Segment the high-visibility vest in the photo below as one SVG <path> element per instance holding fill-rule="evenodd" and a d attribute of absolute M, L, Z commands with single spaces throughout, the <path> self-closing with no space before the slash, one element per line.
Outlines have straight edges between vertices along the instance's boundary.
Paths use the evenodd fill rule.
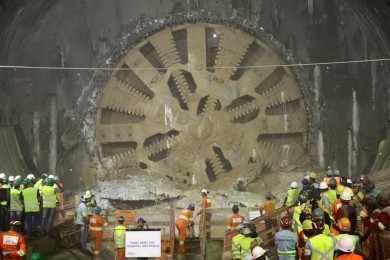
<path fill-rule="evenodd" d="M 234 236 L 232 240 L 232 253 L 231 255 L 232 259 L 237 260 L 243 260 L 248 258 L 251 254 L 251 246 L 253 241 L 257 241 L 259 245 L 261 243 L 261 239 L 259 238 L 255 238 L 247 237 L 241 234 L 237 234 L 239 235 Z"/>
<path fill-rule="evenodd" d="M 38 189 L 37 189 L 33 187 L 24 188 L 22 192 L 24 204 L 24 211 L 27 213 L 38 212 L 40 211 L 38 199 L 37 197 L 38 193 Z"/>
<path fill-rule="evenodd" d="M 119 225 L 115 227 L 113 231 L 114 231 L 114 239 L 116 248 L 125 248 L 125 241 L 126 227 L 122 225 Z"/>
<path fill-rule="evenodd" d="M 22 202 L 20 198 L 21 191 L 19 189 L 11 188 L 10 193 L 10 211 L 14 211 L 19 212 L 23 211 L 23 207 Z"/>
<path fill-rule="evenodd" d="M 311 260 L 333 260 L 334 258 L 335 242 L 332 237 L 323 234 L 319 234 L 311 238 L 307 241 L 311 250 Z"/>
<path fill-rule="evenodd" d="M 337 195 L 336 190 L 335 190 L 329 189 L 331 190 L 326 191 L 326 194 L 331 205 L 333 206 L 336 201 L 337 197 Z"/>
<path fill-rule="evenodd" d="M 295 188 L 289 188 L 287 192 L 287 196 L 286 205 L 288 207 L 290 207 L 294 205 L 299 195 L 299 190 Z"/>
<path fill-rule="evenodd" d="M 34 185 L 34 187 L 38 189 L 39 190 L 42 188 L 43 184 L 43 179 L 39 179 Z"/>
<path fill-rule="evenodd" d="M 46 186 L 46 185 L 41 187 L 42 204 L 43 208 L 56 208 L 57 200 L 57 196 L 55 188 L 52 186 Z"/>

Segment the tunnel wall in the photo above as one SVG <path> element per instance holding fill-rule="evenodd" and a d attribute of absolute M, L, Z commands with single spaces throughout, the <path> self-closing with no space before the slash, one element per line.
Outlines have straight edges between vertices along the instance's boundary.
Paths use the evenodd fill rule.
<path fill-rule="evenodd" d="M 148 28 L 148 23 L 153 24 L 177 17 L 196 15 L 241 21 L 257 28 L 261 27 L 286 46 L 300 62 L 326 62 L 338 60 L 354 60 L 389 56 L 387 35 L 381 30 L 381 22 L 365 1 L 324 1 L 240 0 L 222 1 L 190 0 L 186 1 L 170 0 L 136 0 L 52 1 L 38 0 L 22 2 L 6 17 L 1 29 L 0 64 L 79 67 L 110 65 L 109 57 L 117 55 L 130 34 Z M 90 100 L 88 96 L 94 92 L 88 92 L 93 71 L 58 71 L 13 69 L 0 71 L 0 86 L 4 97 L 12 101 L 6 110 L 2 104 L 2 111 L 7 111 L 5 116 L 21 127 L 32 154 L 32 116 L 34 111 L 38 111 L 41 117 L 40 154 L 35 166 L 40 172 L 48 169 L 49 94 L 58 93 L 59 142 L 58 172 L 66 177 L 72 187 L 80 184 L 78 176 L 99 170 L 88 155 L 93 148 L 87 146 L 85 141 L 90 134 L 84 128 Z M 324 135 L 325 153 L 325 163 L 340 168 L 345 175 L 348 165 L 348 131 L 352 126 L 352 89 L 356 89 L 360 123 L 358 151 L 359 163 L 356 174 L 366 171 L 374 160 L 378 144 L 384 135 L 388 115 L 386 90 L 389 84 L 386 63 L 353 64 L 321 65 L 322 85 L 320 103 L 321 119 L 313 125 L 313 129 L 321 129 Z M 309 151 L 316 164 L 316 141 L 312 142 Z M 312 75 L 313 67 L 305 67 L 306 75 Z M 307 83 L 313 87 L 314 77 L 310 76 Z"/>

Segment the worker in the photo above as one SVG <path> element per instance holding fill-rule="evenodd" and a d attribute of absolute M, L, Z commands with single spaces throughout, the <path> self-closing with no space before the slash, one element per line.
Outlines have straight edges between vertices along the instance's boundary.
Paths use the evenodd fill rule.
<path fill-rule="evenodd" d="M 379 190 L 381 189 L 376 188 L 375 183 L 370 179 L 372 178 L 366 177 L 363 181 L 363 191 L 365 194 L 365 198 L 372 198 L 376 200 L 377 200 L 377 197 L 381 191 Z"/>
<path fill-rule="evenodd" d="M 137 221 L 136 230 L 148 230 L 149 228 L 149 226 L 146 220 L 141 216 L 139 217 L 138 217 Z"/>
<path fill-rule="evenodd" d="M 317 219 L 315 222 L 313 219 L 313 226 L 315 234 L 313 237 L 309 238 L 305 246 L 304 260 L 314 260 L 327 259 L 332 260 L 334 256 L 334 253 L 336 245 L 335 240 L 330 236 L 323 234 L 324 224 L 323 220 Z"/>
<path fill-rule="evenodd" d="M 229 230 L 233 230 L 240 225 L 244 223 L 245 218 L 239 213 L 239 209 L 238 205 L 234 205 L 232 208 L 232 212 L 233 214 L 229 217 L 227 225 L 227 229 Z"/>
<path fill-rule="evenodd" d="M 88 211 L 88 215 L 91 215 L 93 213 L 93 209 L 98 206 L 97 205 L 96 201 L 95 196 L 90 190 L 87 190 L 84 195 L 85 201 L 86 199 L 86 204 Z"/>
<path fill-rule="evenodd" d="M 296 259 L 298 238 L 296 233 L 291 231 L 291 221 L 289 216 L 285 214 L 280 220 L 280 224 L 281 230 L 276 233 L 275 236 L 275 242 L 277 249 L 278 259 L 281 260 L 294 260 Z"/>
<path fill-rule="evenodd" d="M 259 246 L 255 246 L 252 250 L 251 258 L 249 259 L 254 260 L 268 260 L 267 254 L 266 256 L 267 251 L 263 249 L 263 248 Z"/>
<path fill-rule="evenodd" d="M 208 190 L 203 188 L 201 191 L 201 211 L 199 211 L 198 215 L 201 215 L 204 210 L 205 212 L 204 211 L 205 216 L 204 221 L 205 221 L 204 226 L 205 227 L 206 237 L 208 238 L 210 237 L 211 225 L 211 218 L 212 216 L 210 211 L 207 211 L 207 209 L 211 208 L 212 204 L 211 205 L 211 201 L 208 196 L 209 195 L 209 191 Z M 199 233 L 201 233 L 202 224 L 199 227 Z"/>
<path fill-rule="evenodd" d="M 336 190 L 337 186 L 336 181 L 334 178 L 331 178 L 328 182 L 328 191 L 326 193 L 328 199 L 332 209 L 335 203 L 337 198 L 337 194 Z"/>
<path fill-rule="evenodd" d="M 334 178 L 333 177 L 333 171 L 330 165 L 329 167 L 328 165 L 326 173 L 326 177 L 324 179 L 325 182 L 329 184 L 330 179 Z"/>
<path fill-rule="evenodd" d="M 58 198 L 57 196 L 58 192 L 56 188 L 54 186 L 54 179 L 48 177 L 40 187 L 40 193 L 42 200 L 42 214 L 41 225 L 42 233 L 48 233 L 51 229 L 53 225 L 56 212 L 56 208 L 58 203 Z M 34 187 L 38 188 L 38 186 L 34 184 Z"/>
<path fill-rule="evenodd" d="M 76 212 L 75 224 L 79 226 L 80 228 L 80 240 L 81 248 L 85 251 L 89 251 L 87 250 L 88 234 L 88 212 L 86 204 L 86 199 L 82 196 L 81 196 L 79 205 Z"/>
<path fill-rule="evenodd" d="M 312 221 L 315 222 L 319 222 L 323 223 L 323 234 L 328 235 L 330 235 L 331 234 L 330 229 L 331 220 L 329 214 L 325 211 L 324 211 L 320 208 L 315 208 L 312 212 Z"/>
<path fill-rule="evenodd" d="M 272 228 L 273 224 L 274 224 L 275 214 L 276 201 L 274 195 L 270 192 L 268 192 L 265 197 L 266 201 L 261 204 L 258 205 L 258 207 L 260 211 L 265 218 L 265 223 L 267 228 Z"/>
<path fill-rule="evenodd" d="M 184 254 L 185 250 L 185 243 L 184 245 L 187 235 L 187 230 L 193 228 L 193 223 L 192 219 L 194 210 L 195 210 L 195 206 L 193 204 L 189 204 L 187 208 L 182 211 L 179 216 L 175 223 L 177 229 L 179 233 L 179 252 Z"/>
<path fill-rule="evenodd" d="M 321 182 L 319 187 L 321 192 L 320 195 L 320 200 L 318 200 L 318 206 L 323 210 L 329 213 L 331 213 L 331 205 L 330 201 L 328 197 L 328 184 L 324 181 L 322 182 Z"/>
<path fill-rule="evenodd" d="M 124 225 L 125 220 L 123 216 L 120 216 L 117 221 L 118 223 L 118 225 L 114 227 L 113 231 L 115 247 L 116 251 L 116 260 L 125 260 L 125 244 L 126 228 Z"/>
<path fill-rule="evenodd" d="M 298 183 L 295 181 L 292 181 L 288 190 L 283 204 L 284 206 L 289 208 L 294 206 L 297 202 L 298 196 L 299 196 Z"/>
<path fill-rule="evenodd" d="M 10 193 L 10 220 L 13 221 L 20 221 L 22 220 L 23 210 L 23 204 L 21 192 L 22 192 L 20 188 L 22 183 L 22 180 L 23 179 L 19 178 L 14 181 L 14 184 L 12 188 L 11 186 Z"/>
<path fill-rule="evenodd" d="M 6 260 L 22 260 L 25 255 L 26 255 L 27 251 L 27 246 L 24 237 L 20 234 L 18 229 L 22 226 L 20 221 L 11 221 L 9 224 L 10 230 L 6 232 L 0 233 L 0 251 L 2 255 L 1 259 Z"/>
<path fill-rule="evenodd" d="M 352 238 L 347 236 L 343 236 L 337 243 L 337 245 L 336 260 L 363 260 L 363 257 L 360 255 L 354 253 L 355 248 L 355 244 Z"/>
<path fill-rule="evenodd" d="M 359 236 L 351 234 L 351 223 L 349 219 L 344 217 L 337 221 L 337 230 L 339 233 L 334 236 L 336 240 L 336 242 L 340 240 L 342 237 L 347 236 L 351 237 L 351 238 L 354 242 L 354 246 L 355 248 L 358 244 L 360 240 Z"/>
<path fill-rule="evenodd" d="M 341 180 L 340 171 L 337 169 L 335 169 L 334 172 L 334 177 L 336 181 L 336 185 L 338 186 L 341 185 Z"/>
<path fill-rule="evenodd" d="M 232 238 L 232 246 L 231 259 L 234 260 L 243 260 L 250 259 L 251 253 L 251 249 L 255 247 L 256 246 L 261 246 L 262 242 L 261 238 L 258 235 L 256 231 L 256 226 L 252 223 L 243 223 L 239 228 L 239 234 L 238 234 Z"/>
<path fill-rule="evenodd" d="M 26 178 L 24 182 L 24 188 L 22 191 L 22 197 L 24 209 L 25 232 L 27 236 L 31 236 L 33 232 L 36 228 L 38 224 L 38 219 L 40 211 L 40 203 L 39 205 L 40 198 L 39 193 L 37 188 L 35 188 L 31 178 L 29 179 Z"/>
<path fill-rule="evenodd" d="M 298 259 L 303 259 L 305 246 L 307 240 L 314 235 L 314 232 L 311 219 L 307 219 L 302 222 L 302 230 L 298 235 L 298 250 L 297 248 L 298 255 Z"/>
<path fill-rule="evenodd" d="M 305 209 L 308 208 L 308 198 L 306 194 L 300 194 L 298 200 L 298 206 L 297 204 L 294 208 L 293 215 L 293 230 L 298 234 L 302 231 L 302 227 L 301 216 Z"/>
<path fill-rule="evenodd" d="M 89 230 L 91 239 L 94 241 L 94 248 L 93 252 L 94 256 L 99 257 L 100 255 L 102 245 L 103 235 L 103 227 L 106 227 L 108 224 L 107 220 L 102 216 L 101 215 L 102 210 L 100 207 L 96 207 L 93 214 L 89 219 Z"/>
<path fill-rule="evenodd" d="M 357 223 L 357 214 L 356 210 L 352 205 L 351 207 L 350 203 L 352 199 L 352 195 L 350 192 L 346 191 L 341 194 L 340 200 L 341 199 L 342 206 L 336 211 L 334 217 L 335 221 L 337 221 L 341 218 L 344 217 L 348 218 L 351 222 L 351 232 L 355 232 L 356 227 Z"/>
<path fill-rule="evenodd" d="M 0 231 L 6 231 L 8 230 L 9 218 L 9 214 L 10 194 L 10 187 L 7 182 L 7 177 L 5 173 L 0 173 Z"/>
<path fill-rule="evenodd" d="M 15 177 L 13 176 L 9 176 L 8 179 L 8 185 L 11 187 L 14 185 Z"/>
<path fill-rule="evenodd" d="M 313 171 L 312 170 L 309 174 L 309 179 L 311 184 L 316 183 L 317 181 L 317 174 Z"/>

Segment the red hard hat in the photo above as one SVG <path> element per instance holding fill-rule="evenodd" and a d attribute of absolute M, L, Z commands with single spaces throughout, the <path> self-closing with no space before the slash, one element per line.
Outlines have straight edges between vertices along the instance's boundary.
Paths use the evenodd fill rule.
<path fill-rule="evenodd" d="M 291 221 L 288 215 L 283 216 L 280 220 L 280 226 L 283 227 L 290 227 L 291 223 Z"/>

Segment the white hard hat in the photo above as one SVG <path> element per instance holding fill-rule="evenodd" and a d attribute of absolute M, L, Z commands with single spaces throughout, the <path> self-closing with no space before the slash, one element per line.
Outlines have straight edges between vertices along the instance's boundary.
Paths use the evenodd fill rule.
<path fill-rule="evenodd" d="M 352 180 L 349 178 L 348 178 L 346 182 L 348 183 L 346 184 L 353 184 Z"/>
<path fill-rule="evenodd" d="M 266 249 L 265 251 L 262 247 L 259 246 L 257 246 L 253 248 L 252 251 L 252 257 L 253 257 L 257 258 L 262 256 L 266 253 Z"/>
<path fill-rule="evenodd" d="M 50 179 L 55 179 L 55 176 L 51 174 L 47 177 Z"/>
<path fill-rule="evenodd" d="M 341 195 L 340 199 L 344 201 L 350 201 L 352 198 L 352 194 L 348 191 L 343 191 Z"/>
<path fill-rule="evenodd" d="M 16 177 L 15 175 L 15 181 L 21 178 L 21 175 L 17 175 Z"/>
<path fill-rule="evenodd" d="M 319 188 L 322 190 L 328 189 L 328 184 L 325 182 L 321 182 Z"/>
<path fill-rule="evenodd" d="M 8 179 L 9 182 L 14 182 L 15 181 L 15 177 L 13 176 L 9 176 Z"/>
<path fill-rule="evenodd" d="M 334 172 L 335 175 L 338 176 L 340 175 L 340 172 L 337 168 Z"/>
<path fill-rule="evenodd" d="M 92 196 L 92 192 L 89 190 L 87 190 L 84 195 L 84 198 L 87 199 L 91 198 Z"/>
<path fill-rule="evenodd" d="M 201 193 L 208 194 L 209 193 L 207 189 L 203 188 L 201 191 Z"/>
<path fill-rule="evenodd" d="M 0 173 L 0 179 L 2 180 L 6 180 L 6 174 L 4 173 Z"/>
<path fill-rule="evenodd" d="M 28 174 L 26 177 L 27 179 L 34 180 L 35 178 L 34 174 Z"/>
<path fill-rule="evenodd" d="M 339 241 L 338 241 L 337 245 L 337 249 L 343 252 L 349 253 L 353 252 L 355 248 L 355 244 L 351 236 L 349 235 L 343 235 Z"/>
<path fill-rule="evenodd" d="M 298 188 L 298 183 L 296 181 L 292 181 L 294 182 L 291 182 L 290 187 L 293 188 Z"/>

